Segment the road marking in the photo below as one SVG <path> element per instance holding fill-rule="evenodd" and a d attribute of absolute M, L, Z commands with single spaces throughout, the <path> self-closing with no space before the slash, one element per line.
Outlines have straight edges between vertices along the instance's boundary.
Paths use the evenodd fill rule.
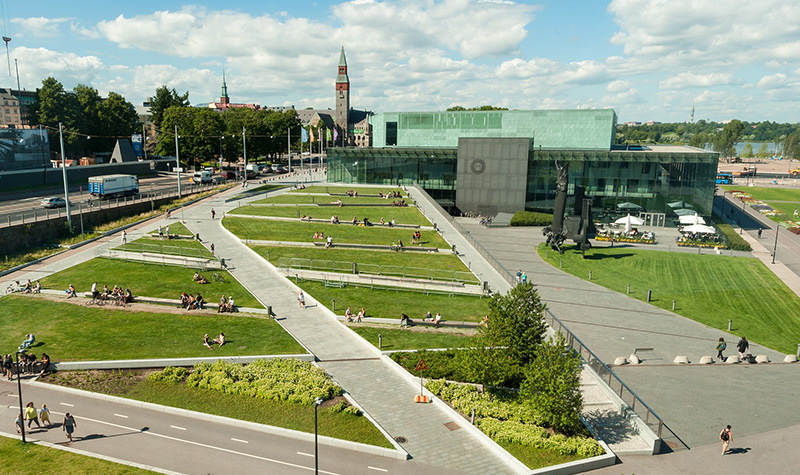
<path fill-rule="evenodd" d="M 369 466 L 368 465 L 368 469 L 370 469 L 383 472 L 389 472 L 387 471 L 389 470 L 380 468 Z"/>
<path fill-rule="evenodd" d="M 17 395 L 15 394 L 7 394 L 7 396 L 12 397 L 17 397 Z"/>
<path fill-rule="evenodd" d="M 179 430 L 184 430 L 184 431 L 188 429 L 181 427 L 172 425 L 169 427 Z"/>
<path fill-rule="evenodd" d="M 248 441 L 235 438 L 231 438 L 232 441 L 235 441 L 243 443 L 249 443 Z"/>
<path fill-rule="evenodd" d="M 128 417 L 128 416 L 120 414 L 114 413 L 113 415 L 118 417 L 127 419 Z"/>
<path fill-rule="evenodd" d="M 308 467 L 292 463 L 237 451 L 198 442 L 182 439 L 168 435 L 155 433 L 149 430 L 144 431 L 140 429 L 125 426 L 109 422 L 84 417 L 80 417 L 81 421 L 88 421 L 100 424 L 106 425 L 133 432 L 138 432 L 142 434 L 180 442 L 187 444 L 232 454 L 292 467 L 309 471 L 314 471 L 314 467 Z M 319 470 L 319 472 L 328 475 L 341 475 L 334 472 Z M 53 414 L 57 414 L 54 410 Z"/>
<path fill-rule="evenodd" d="M 72 404 L 64 403 L 62 402 L 59 404 L 70 407 L 74 407 L 74 405 Z"/>
<path fill-rule="evenodd" d="M 297 454 L 310 457 L 315 457 L 313 456 L 315 455 L 306 453 L 302 452 L 298 452 L 300 451 L 296 452 Z"/>

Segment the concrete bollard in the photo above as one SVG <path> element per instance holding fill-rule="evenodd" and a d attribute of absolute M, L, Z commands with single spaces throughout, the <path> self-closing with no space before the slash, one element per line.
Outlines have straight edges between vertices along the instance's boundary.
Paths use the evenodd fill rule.
<path fill-rule="evenodd" d="M 674 360 L 675 365 L 676 364 L 688 364 L 690 363 L 688 357 L 684 355 L 678 355 Z"/>
<path fill-rule="evenodd" d="M 380 334 L 378 334 L 378 348 L 381 349 L 382 347 L 382 335 Z"/>
<path fill-rule="evenodd" d="M 631 288 L 630 284 L 627 284 L 627 289 L 626 294 L 630 294 L 630 286 Z M 800 345 L 798 345 L 799 346 L 800 348 Z"/>
<path fill-rule="evenodd" d="M 729 319 L 728 322 L 728 326 L 727 331 L 729 332 L 731 331 L 732 323 L 732 319 Z M 800 354 L 800 344 L 798 344 L 798 354 Z"/>
<path fill-rule="evenodd" d="M 640 359 L 636 354 L 632 354 L 629 358 L 629 361 L 631 365 L 636 365 L 641 364 L 641 360 Z"/>
<path fill-rule="evenodd" d="M 699 364 L 713 364 L 714 362 L 713 358 L 710 356 L 702 356 L 699 362 Z"/>
<path fill-rule="evenodd" d="M 784 359 L 784 362 L 787 363 L 794 363 L 798 361 L 798 358 L 794 355 L 786 355 Z"/>
<path fill-rule="evenodd" d="M 650 290 L 648 290 L 647 293 L 646 302 L 650 302 L 651 300 L 652 295 L 652 291 Z"/>
<path fill-rule="evenodd" d="M 620 356 L 621 357 L 617 357 L 614 362 L 614 365 L 623 365 L 628 364 L 628 360 L 624 357 Z"/>
<path fill-rule="evenodd" d="M 559 261 L 560 263 L 559 267 L 562 268 L 563 268 L 563 260 L 560 259 Z"/>
<path fill-rule="evenodd" d="M 593 273 L 591 270 L 589 273 L 589 278 L 590 282 L 592 279 Z"/>
<path fill-rule="evenodd" d="M 335 299 L 332 299 L 332 311 L 335 312 Z"/>
<path fill-rule="evenodd" d="M 672 303 L 672 311 L 675 311 L 676 309 L 676 300 L 673 300 Z"/>
<path fill-rule="evenodd" d="M 768 355 L 757 355 L 755 359 L 756 363 L 770 363 L 770 359 L 769 359 Z"/>
<path fill-rule="evenodd" d="M 737 364 L 741 362 L 739 355 L 731 355 L 726 357 L 725 362 L 728 364 Z"/>

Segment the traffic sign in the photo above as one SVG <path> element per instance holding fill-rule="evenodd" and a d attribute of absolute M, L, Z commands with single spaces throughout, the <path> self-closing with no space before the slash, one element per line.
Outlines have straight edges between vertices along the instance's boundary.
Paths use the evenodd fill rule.
<path fill-rule="evenodd" d="M 422 371 L 427 370 L 429 369 L 427 365 L 424 361 L 424 359 L 420 359 L 419 363 L 416 365 L 415 370 L 416 371 Z"/>

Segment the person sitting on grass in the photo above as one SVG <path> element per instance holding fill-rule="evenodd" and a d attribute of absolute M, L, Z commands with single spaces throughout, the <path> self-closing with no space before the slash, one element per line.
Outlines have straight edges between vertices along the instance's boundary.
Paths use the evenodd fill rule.
<path fill-rule="evenodd" d="M 228 301 L 226 305 L 226 310 L 229 312 L 235 312 L 236 310 L 235 302 L 233 297 L 234 296 L 230 295 Z"/>
<path fill-rule="evenodd" d="M 355 227 L 358 223 L 358 220 L 356 216 L 354 216 L 352 220 L 352 223 Z"/>
<path fill-rule="evenodd" d="M 32 289 L 32 293 L 36 294 L 41 292 L 41 285 L 39 280 L 37 280 Z"/>
<path fill-rule="evenodd" d="M 433 320 L 433 316 L 431 312 L 429 311 L 428 310 L 424 318 L 425 323 L 426 322 L 432 322 Z"/>
<path fill-rule="evenodd" d="M 32 293 L 33 287 L 33 286 L 30 280 L 28 279 L 22 291 L 24 293 Z"/>
<path fill-rule="evenodd" d="M 363 306 L 356 316 L 355 321 L 358 322 L 362 322 L 365 315 L 365 309 Z"/>
<path fill-rule="evenodd" d="M 352 315 L 351 307 L 348 306 L 345 312 L 345 317 L 347 322 L 351 322 L 353 318 L 353 313 Z"/>
<path fill-rule="evenodd" d="M 220 332 L 219 336 L 212 342 L 217 343 L 219 348 L 221 348 L 225 343 L 225 336 L 223 332 Z"/>
<path fill-rule="evenodd" d="M 19 350 L 23 350 L 27 349 L 32 346 L 35 342 L 35 336 L 32 334 L 26 334 L 25 340 L 22 343 L 19 347 Z"/>
<path fill-rule="evenodd" d="M 50 362 L 50 358 L 47 354 L 43 352 L 41 356 L 41 361 L 42 369 L 40 375 L 44 375 L 45 373 L 48 369 Z"/>
<path fill-rule="evenodd" d="M 197 282 L 201 280 L 201 277 L 198 271 L 196 271 L 193 276 L 193 281 Z"/>
<path fill-rule="evenodd" d="M 438 328 L 441 321 L 441 315 L 438 311 L 437 313 L 433 320 L 434 326 Z"/>
<path fill-rule="evenodd" d="M 132 293 L 129 288 L 126 288 L 123 295 L 123 299 L 124 303 L 128 304 L 133 302 L 133 297 Z"/>
<path fill-rule="evenodd" d="M 202 296 L 198 293 L 195 297 L 194 302 L 195 300 L 195 309 L 203 309 L 204 307 L 204 301 Z"/>
<path fill-rule="evenodd" d="M 189 298 L 188 300 L 188 295 L 184 292 L 182 292 L 180 298 L 181 305 L 179 306 L 182 308 L 186 308 L 188 304 Z"/>
<path fill-rule="evenodd" d="M 487 313 L 479 323 L 478 326 L 481 326 L 488 327 L 488 326 L 489 317 Z"/>
<path fill-rule="evenodd" d="M 187 296 L 187 304 L 185 308 L 187 310 L 191 310 L 195 308 L 195 298 L 193 295 L 189 294 Z"/>
<path fill-rule="evenodd" d="M 218 307 L 218 313 L 221 313 L 226 311 L 226 298 L 224 294 L 223 294 L 220 299 Z"/>
<path fill-rule="evenodd" d="M 73 285 L 71 284 L 70 283 L 68 287 L 65 291 L 66 295 L 67 293 L 67 298 L 70 298 L 77 297 L 76 291 Z"/>
<path fill-rule="evenodd" d="M 213 346 L 212 348 L 211 343 L 209 340 L 209 337 L 207 333 L 206 333 L 203 338 L 203 345 L 209 349 L 209 350 L 213 350 Z"/>
<path fill-rule="evenodd" d="M 407 328 L 409 323 L 410 322 L 411 322 L 410 318 L 404 312 L 402 315 L 401 313 L 400 326 L 401 327 Z"/>
<path fill-rule="evenodd" d="M 203 276 L 202 275 L 198 281 L 199 284 L 207 284 L 210 282 Z"/>

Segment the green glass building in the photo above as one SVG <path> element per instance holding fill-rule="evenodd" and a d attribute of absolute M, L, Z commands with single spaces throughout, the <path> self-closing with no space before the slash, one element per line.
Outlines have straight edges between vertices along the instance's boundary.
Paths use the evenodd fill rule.
<path fill-rule="evenodd" d="M 384 113 L 372 116 L 373 148 L 333 148 L 328 150 L 328 180 L 332 182 L 393 185 L 417 183 L 453 212 L 478 212 L 488 215 L 525 209 L 549 209 L 553 207 L 557 166 L 569 165 L 569 198 L 582 191 L 590 199 L 596 216 L 602 220 L 611 220 L 622 213 L 632 212 L 645 218 L 648 224 L 663 225 L 672 217 L 675 203 L 692 206 L 702 215 L 710 214 L 714 191 L 718 154 L 687 146 L 615 146 L 616 115 L 613 110 L 555 110 L 551 111 L 480 111 Z"/>

